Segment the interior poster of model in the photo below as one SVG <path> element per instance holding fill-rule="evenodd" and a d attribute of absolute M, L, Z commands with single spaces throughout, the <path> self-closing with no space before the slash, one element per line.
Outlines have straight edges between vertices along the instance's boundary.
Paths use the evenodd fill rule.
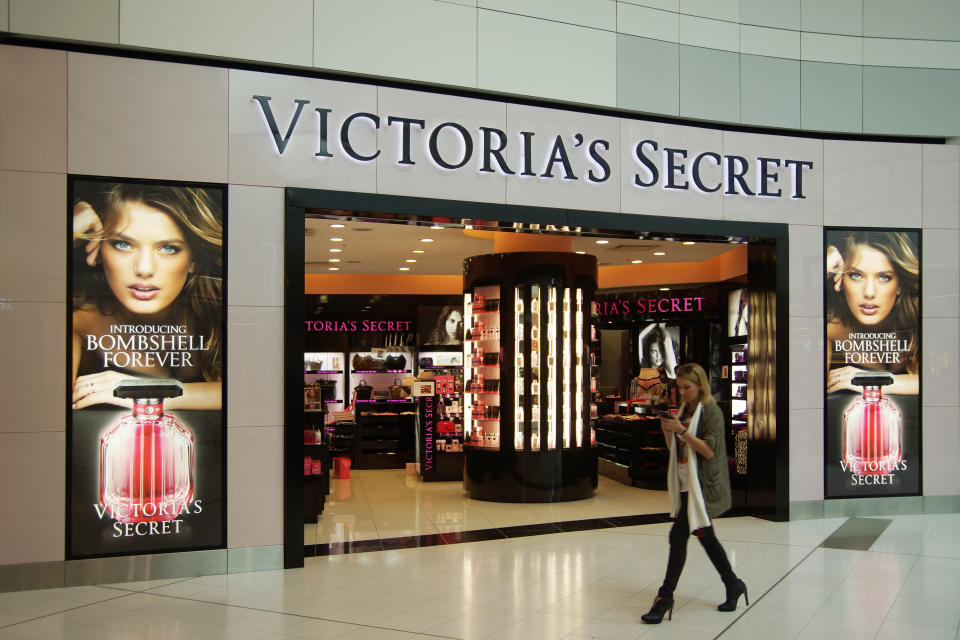
<path fill-rule="evenodd" d="M 864 229 L 826 229 L 825 234 L 825 337 L 826 341 L 825 462 L 825 496 L 831 498 L 915 495 L 921 490 L 920 437 L 920 266 L 919 233 L 915 231 L 895 231 Z"/>
<path fill-rule="evenodd" d="M 71 313 L 69 325 L 70 371 L 68 377 L 68 508 L 67 553 L 70 558 L 223 547 L 225 542 L 223 460 L 224 437 L 223 380 L 226 340 L 224 328 L 224 232 L 226 195 L 224 187 L 72 177 L 70 181 L 68 209 Z"/>

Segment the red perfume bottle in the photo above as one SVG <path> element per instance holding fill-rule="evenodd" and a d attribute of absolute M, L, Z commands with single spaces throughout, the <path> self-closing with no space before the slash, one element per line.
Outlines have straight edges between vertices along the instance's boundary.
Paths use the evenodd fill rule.
<path fill-rule="evenodd" d="M 850 472 L 856 475 L 886 475 L 897 469 L 901 458 L 902 417 L 899 408 L 882 394 L 881 387 L 894 383 L 892 374 L 885 372 L 854 374 L 850 383 L 863 388 L 861 397 L 856 399 L 844 412 L 844 443 L 843 458 Z"/>
<path fill-rule="evenodd" d="M 114 397 L 133 399 L 133 412 L 118 419 L 102 434 L 100 446 L 100 503 L 118 522 L 131 523 L 175 520 L 194 495 L 194 437 L 190 429 L 172 414 L 163 412 L 163 398 L 180 397 L 183 392 L 179 382 L 171 379 L 125 380 L 114 389 Z"/>

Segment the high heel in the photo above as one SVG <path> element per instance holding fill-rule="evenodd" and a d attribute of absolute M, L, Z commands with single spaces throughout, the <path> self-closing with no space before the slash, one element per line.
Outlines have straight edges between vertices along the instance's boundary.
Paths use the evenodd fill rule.
<path fill-rule="evenodd" d="M 662 622 L 664 615 L 667 615 L 667 620 L 672 620 L 672 610 L 674 605 L 674 601 L 672 597 L 666 598 L 657 596 L 649 612 L 641 616 L 641 620 L 647 624 L 658 624 Z"/>
<path fill-rule="evenodd" d="M 726 585 L 726 600 L 718 605 L 717 608 L 719 611 L 730 612 L 736 610 L 739 598 L 742 593 L 747 607 L 749 603 L 746 584 L 740 579 L 738 579 L 734 582 Z"/>

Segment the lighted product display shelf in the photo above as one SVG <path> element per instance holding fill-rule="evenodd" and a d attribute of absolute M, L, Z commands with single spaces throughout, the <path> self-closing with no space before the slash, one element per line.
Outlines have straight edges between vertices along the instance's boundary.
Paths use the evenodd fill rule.
<path fill-rule="evenodd" d="M 546 502 L 582 499 L 591 496 L 597 484 L 597 453 L 590 439 L 590 350 L 588 342 L 590 310 L 596 287 L 597 262 L 594 256 L 549 252 L 525 253 L 478 255 L 465 260 L 464 318 L 467 337 L 464 343 L 464 436 L 466 440 L 464 486 L 470 498 L 514 502 Z"/>

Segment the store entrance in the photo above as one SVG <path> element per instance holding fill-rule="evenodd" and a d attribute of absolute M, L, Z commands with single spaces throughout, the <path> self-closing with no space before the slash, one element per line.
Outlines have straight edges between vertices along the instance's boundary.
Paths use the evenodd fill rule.
<path fill-rule="evenodd" d="M 289 277 L 288 312 L 301 320 L 287 322 L 287 547 L 297 544 L 293 528 L 298 518 L 305 554 L 397 544 L 421 544 L 520 526 L 556 527 L 554 523 L 621 518 L 666 512 L 664 446 L 652 410 L 676 402 L 672 368 L 680 362 L 699 362 L 710 372 L 712 389 L 727 418 L 730 465 L 738 511 L 776 516 L 776 474 L 767 469 L 768 480 L 750 478 L 750 397 L 776 397 L 777 378 L 751 378 L 751 296 L 769 297 L 766 314 L 776 313 L 776 269 L 761 277 L 750 270 L 755 252 L 776 258 L 783 231 L 778 225 L 744 225 L 734 237 L 724 224 L 655 219 L 648 229 L 627 230 L 599 223 L 638 223 L 641 217 L 592 214 L 598 224 L 572 226 L 525 220 L 517 213 L 485 207 L 484 216 L 522 218 L 497 221 L 464 216 L 476 207 L 444 203 L 444 217 L 418 199 L 354 197 L 354 205 L 378 200 L 376 207 L 346 208 L 349 195 L 289 189 L 287 276 L 303 271 L 302 289 L 296 290 L 297 277 Z M 588 499 L 569 502 L 557 492 L 549 509 L 476 496 L 477 488 L 463 483 L 464 461 L 472 448 L 489 448 L 505 429 L 480 431 L 476 420 L 499 420 L 497 400 L 478 413 L 474 402 L 500 382 L 479 376 L 470 346 L 477 328 L 473 300 L 464 307 L 464 259 L 496 253 L 505 246 L 526 251 L 556 250 L 597 257 L 597 286 L 584 318 L 586 405 L 585 445 L 596 459 L 596 475 Z M 763 342 L 776 345 L 775 319 L 767 324 Z M 289 469 L 303 457 L 303 476 Z M 302 446 L 289 432 L 301 433 L 305 434 Z M 753 448 L 776 446 L 776 438 Z M 530 435 L 516 446 L 532 446 Z M 665 222 L 686 233 L 667 231 Z"/>

